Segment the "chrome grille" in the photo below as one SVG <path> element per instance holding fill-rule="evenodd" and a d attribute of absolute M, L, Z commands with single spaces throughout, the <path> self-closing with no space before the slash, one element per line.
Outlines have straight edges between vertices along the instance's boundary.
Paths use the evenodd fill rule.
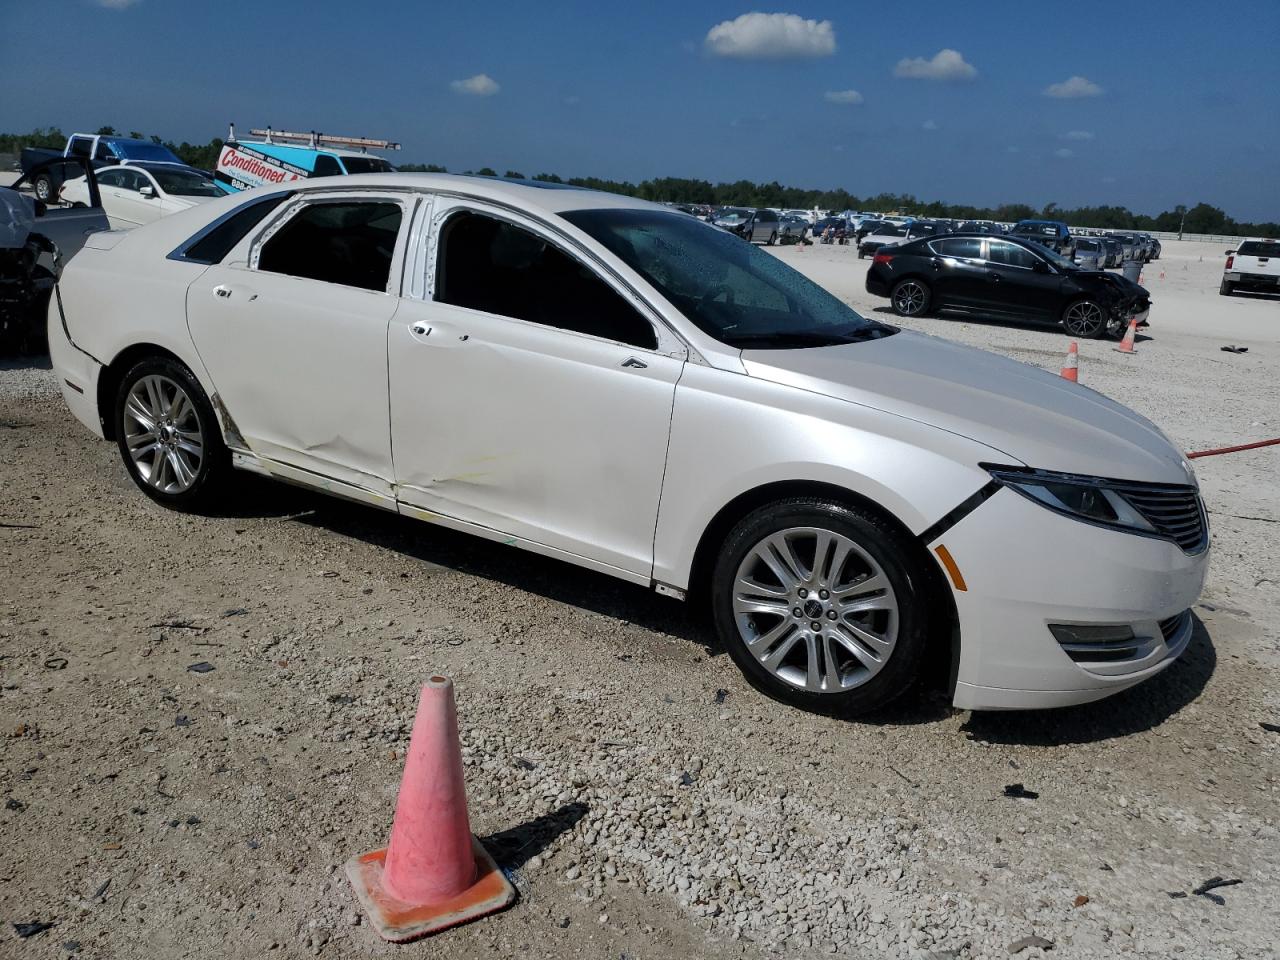
<path fill-rule="evenodd" d="M 1111 487 L 1122 495 L 1155 529 L 1157 533 L 1172 540 L 1188 553 L 1198 552 L 1207 545 L 1207 527 L 1203 506 L 1197 490 L 1188 486 L 1167 486 L 1124 484 L 1115 484 Z"/>

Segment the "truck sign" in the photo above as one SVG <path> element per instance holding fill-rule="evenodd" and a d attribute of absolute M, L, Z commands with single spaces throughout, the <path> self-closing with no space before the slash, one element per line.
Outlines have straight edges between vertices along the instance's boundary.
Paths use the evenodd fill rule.
<path fill-rule="evenodd" d="M 276 185 L 309 177 L 309 170 L 255 149 L 247 144 L 237 142 L 224 145 L 215 170 L 215 180 L 226 188 L 236 191 L 253 189 L 261 186 Z"/>

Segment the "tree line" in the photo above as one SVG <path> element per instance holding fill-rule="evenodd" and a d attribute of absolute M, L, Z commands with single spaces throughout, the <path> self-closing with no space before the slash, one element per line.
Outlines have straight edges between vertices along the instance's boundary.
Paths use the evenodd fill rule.
<path fill-rule="evenodd" d="M 648 200 L 696 205 L 758 207 L 789 209 L 857 210 L 867 212 L 899 211 L 919 217 L 1015 222 L 1022 219 L 1041 218 L 1059 220 L 1071 226 L 1127 230 L 1254 236 L 1280 238 L 1280 224 L 1273 222 L 1237 222 L 1219 208 L 1203 202 L 1191 207 L 1179 206 L 1154 216 L 1133 212 L 1124 207 L 1110 205 L 1063 208 L 1052 202 L 1040 209 L 1021 202 L 988 207 L 920 200 L 911 194 L 884 193 L 861 198 L 843 189 L 816 190 L 785 186 L 775 181 L 760 184 L 745 179 L 725 184 L 690 178 L 660 177 L 635 183 L 590 177 L 563 178 L 553 173 L 535 173 L 531 179 L 594 189 Z M 219 137 L 206 144 L 176 143 L 133 131 L 128 136 L 164 145 L 189 165 L 212 171 L 224 143 Z M 52 126 L 25 134 L 0 134 L 0 154 L 16 154 L 25 146 L 62 148 L 68 136 Z M 403 172 L 449 172 L 443 165 L 410 163 L 396 165 Z M 462 172 L 484 176 L 499 176 L 495 169 L 487 167 Z M 120 135 L 110 126 L 98 129 L 101 135 Z M 524 179 L 523 173 L 507 169 L 503 176 Z"/>

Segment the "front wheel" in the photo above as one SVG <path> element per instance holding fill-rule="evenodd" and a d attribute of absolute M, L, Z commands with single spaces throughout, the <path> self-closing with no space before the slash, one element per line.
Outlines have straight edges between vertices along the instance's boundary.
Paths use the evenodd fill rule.
<path fill-rule="evenodd" d="M 899 315 L 905 317 L 915 317 L 923 315 L 928 309 L 931 295 L 928 286 L 922 281 L 912 278 L 908 278 L 898 282 L 891 291 L 891 301 L 894 311 Z"/>
<path fill-rule="evenodd" d="M 778 238 L 778 234 L 775 232 L 771 232 L 767 241 L 767 245 L 772 246 L 777 244 Z"/>
<path fill-rule="evenodd" d="M 1101 337 L 1108 329 L 1107 311 L 1099 303 L 1086 299 L 1071 302 L 1063 313 L 1062 324 L 1067 334 L 1083 339 L 1091 339 Z"/>
<path fill-rule="evenodd" d="M 230 456 L 205 393 L 187 367 L 170 357 L 153 357 L 139 361 L 123 377 L 117 393 L 114 422 L 116 437 L 126 469 L 139 488 L 154 500 L 175 510 L 199 511 L 215 504 L 230 472 Z"/>
<path fill-rule="evenodd" d="M 56 198 L 51 178 L 46 174 L 41 174 L 36 177 L 32 185 L 33 192 L 36 199 L 47 204 L 55 202 Z"/>
<path fill-rule="evenodd" d="M 817 712 L 851 715 L 878 708 L 903 693 L 919 673 L 929 633 L 926 575 L 917 557 L 918 546 L 886 520 L 868 511 L 815 498 L 796 498 L 764 506 L 741 520 L 724 543 L 713 574 L 712 597 L 717 631 L 728 652 L 754 688 L 779 701 Z"/>

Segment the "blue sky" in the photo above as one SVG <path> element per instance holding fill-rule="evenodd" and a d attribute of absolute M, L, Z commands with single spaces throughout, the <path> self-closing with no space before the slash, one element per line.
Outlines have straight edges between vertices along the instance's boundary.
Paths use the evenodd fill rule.
<path fill-rule="evenodd" d="M 1115 203 L 1148 213 L 1205 200 L 1241 220 L 1280 220 L 1280 1 L 1264 0 L 1231 13 L 1199 0 L 1149 4 L 992 0 L 983 3 L 791 2 L 762 6 L 709 2 L 439 2 L 326 0 L 0 0 L 0 130 L 113 126 L 199 142 L 225 133 L 227 123 L 395 138 L 406 147 L 391 160 L 628 179 L 667 175 L 845 188 L 862 197 L 886 190 L 954 202 Z"/>

